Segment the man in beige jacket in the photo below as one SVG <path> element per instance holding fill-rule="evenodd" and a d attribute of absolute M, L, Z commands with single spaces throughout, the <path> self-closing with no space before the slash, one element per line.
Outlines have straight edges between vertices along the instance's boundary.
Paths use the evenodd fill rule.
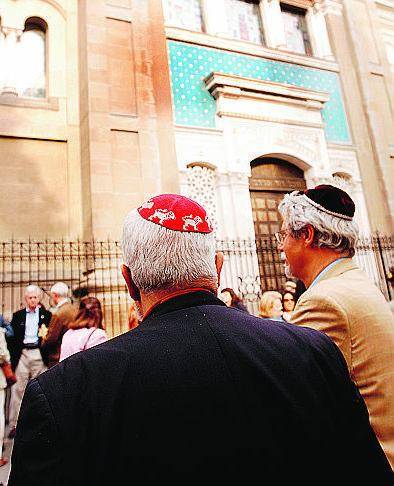
<path fill-rule="evenodd" d="M 290 322 L 309 327 L 322 331 L 331 337 L 345 357 L 351 377 L 356 384 L 367 405 L 372 426 L 393 468 L 394 464 L 394 320 L 388 303 L 378 289 L 357 266 L 352 259 L 358 232 L 357 225 L 353 218 L 355 210 L 354 204 L 348 193 L 329 185 L 322 185 L 306 191 L 296 191 L 286 196 L 279 207 L 283 220 L 282 230 L 277 235 L 280 250 L 285 254 L 286 275 L 300 278 L 307 288 L 298 301 Z"/>

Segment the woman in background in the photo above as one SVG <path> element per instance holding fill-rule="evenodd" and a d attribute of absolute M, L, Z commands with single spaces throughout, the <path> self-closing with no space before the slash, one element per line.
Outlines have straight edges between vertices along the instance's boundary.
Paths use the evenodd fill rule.
<path fill-rule="evenodd" d="M 267 291 L 262 294 L 259 305 L 259 316 L 264 318 L 268 318 L 272 320 L 284 322 L 282 315 L 283 308 L 282 305 L 282 296 L 280 292 L 274 291 Z"/>
<path fill-rule="evenodd" d="M 5 394 L 7 386 L 7 381 L 2 369 L 0 365 L 1 372 L 0 370 L 0 467 L 1 467 L 8 463 L 8 459 L 6 459 L 3 455 L 4 434 L 5 430 Z M 10 355 L 7 346 L 5 336 L 5 329 L 1 328 L 0 331 L 0 363 L 10 363 Z"/>
<path fill-rule="evenodd" d="M 283 308 L 284 310 L 282 316 L 285 321 L 290 322 L 291 318 L 291 314 L 295 307 L 295 299 L 293 293 L 289 292 L 285 292 L 283 296 Z"/>
<path fill-rule="evenodd" d="M 98 344 L 105 342 L 108 338 L 102 323 L 103 318 L 100 301 L 94 297 L 89 296 L 81 299 L 78 313 L 74 322 L 69 325 L 69 329 L 64 335 L 62 341 L 60 355 L 60 361 L 78 352 L 92 347 Z"/>
<path fill-rule="evenodd" d="M 233 289 L 229 288 L 224 288 L 221 292 L 221 299 L 227 306 L 231 307 L 236 308 L 245 312 L 249 312 L 248 311 L 246 307 L 241 300 L 234 291 Z"/>

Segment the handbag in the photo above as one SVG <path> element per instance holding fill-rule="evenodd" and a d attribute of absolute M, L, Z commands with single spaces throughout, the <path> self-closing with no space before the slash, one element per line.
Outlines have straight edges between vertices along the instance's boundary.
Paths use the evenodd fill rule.
<path fill-rule="evenodd" d="M 10 363 L 6 361 L 0 364 L 0 366 L 6 379 L 7 385 L 9 387 L 13 385 L 17 382 L 17 379 L 15 374 L 12 368 Z"/>

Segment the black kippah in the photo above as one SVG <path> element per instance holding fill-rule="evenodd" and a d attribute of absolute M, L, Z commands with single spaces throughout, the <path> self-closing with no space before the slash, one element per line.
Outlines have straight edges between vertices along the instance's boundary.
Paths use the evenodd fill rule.
<path fill-rule="evenodd" d="M 312 203 L 315 207 L 335 216 L 344 218 L 342 219 L 352 220 L 355 212 L 355 204 L 349 195 L 344 191 L 338 188 L 328 184 L 322 184 L 324 185 L 319 185 L 314 188 L 302 192 Z"/>

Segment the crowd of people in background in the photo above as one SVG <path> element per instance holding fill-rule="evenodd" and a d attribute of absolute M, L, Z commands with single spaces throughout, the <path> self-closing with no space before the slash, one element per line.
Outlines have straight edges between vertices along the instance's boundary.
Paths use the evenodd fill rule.
<path fill-rule="evenodd" d="M 9 322 L 0 314 L 0 367 L 5 363 L 9 363 L 15 375 L 14 384 L 7 384 L 4 374 L 0 370 L 0 467 L 8 463 L 8 459 L 3 456 L 3 443 L 5 431 L 5 390 L 10 387 L 10 397 L 8 411 L 8 421 L 9 427 L 8 438 L 15 438 L 17 420 L 22 399 L 28 381 L 75 353 L 88 349 L 107 340 L 107 336 L 100 299 L 90 295 L 87 287 L 78 287 L 73 289 L 70 296 L 70 289 L 65 282 L 56 282 L 49 290 L 49 309 L 43 303 L 43 288 L 33 284 L 26 286 L 24 294 L 24 307 L 14 313 Z M 129 306 L 127 317 L 128 330 L 134 329 L 139 323 L 138 312 L 133 300 Z"/>
<path fill-rule="evenodd" d="M 74 353 L 87 349 L 108 339 L 104 328 L 100 301 L 95 297 L 88 296 L 87 289 L 76 289 L 73 293 L 73 300 L 69 296 L 69 287 L 63 282 L 57 282 L 50 288 L 50 310 L 46 309 L 42 301 L 43 293 L 41 288 L 33 284 L 26 287 L 24 296 L 25 306 L 13 314 L 10 323 L 1 316 L 0 341 L 0 362 L 9 362 L 15 375 L 15 383 L 11 386 L 8 418 L 9 424 L 8 438 L 14 439 L 20 406 L 28 381 L 57 364 L 60 360 L 64 359 Z M 7 386 L 3 373 L 0 372 L 0 443 L 2 452 L 5 426 L 5 412 L 4 391 Z M 0 466 L 4 465 L 9 461 L 0 455 Z"/>
<path fill-rule="evenodd" d="M 156 322 L 163 321 L 163 329 L 170 330 L 172 321 L 165 318 L 167 302 L 172 303 L 179 329 L 174 328 L 173 348 L 195 360 L 188 372 L 195 384 L 202 378 L 195 371 L 210 362 L 217 375 L 209 386 L 204 382 L 201 389 L 207 390 L 221 382 L 225 395 L 228 391 L 223 365 L 221 354 L 216 355 L 218 341 L 223 348 L 232 343 L 227 351 L 230 362 L 234 353 L 242 355 L 245 348 L 259 362 L 264 359 L 255 343 L 266 346 L 267 356 L 271 354 L 270 344 L 274 343 L 275 353 L 281 348 L 276 366 L 290 371 L 294 366 L 301 366 L 301 361 L 287 361 L 287 348 L 296 356 L 300 351 L 295 344 L 299 339 L 315 366 L 319 379 L 306 384 L 305 390 L 311 390 L 324 374 L 327 385 L 315 388 L 313 398 L 324 402 L 331 393 L 344 393 L 340 411 L 334 403 L 327 410 L 336 423 L 348 414 L 354 422 L 342 423 L 343 440 L 360 449 L 360 458 L 367 449 L 372 466 L 386 481 L 390 467 L 376 439 L 380 442 L 389 462 L 394 463 L 394 334 L 392 315 L 382 295 L 366 278 L 352 260 L 357 227 L 353 219 L 354 203 L 346 193 L 331 186 L 318 186 L 313 190 L 295 192 L 285 197 L 279 208 L 283 218 L 283 227 L 276 235 L 288 278 L 282 288 L 266 290 L 259 297 L 257 316 L 253 316 L 252 308 L 234 288 L 223 287 L 215 297 L 223 261 L 217 252 L 214 262 L 203 259 L 213 248 L 212 230 L 202 207 L 182 196 L 164 195 L 158 198 L 173 196 L 169 207 L 174 208 L 181 199 L 180 214 L 167 223 L 153 222 L 152 200 L 148 201 L 125 223 L 124 242 L 125 265 L 121 268 L 132 300 L 127 313 L 127 330 L 133 331 L 143 322 L 141 334 L 148 333 L 149 339 L 142 340 L 140 361 L 134 363 L 143 368 L 141 378 L 151 373 L 150 360 L 161 369 L 171 351 L 163 330 L 154 333 Z M 30 413 L 28 400 L 39 393 L 36 377 L 75 354 L 105 343 L 108 339 L 100 301 L 82 288 L 74 289 L 70 298 L 70 288 L 63 282 L 57 282 L 50 289 L 50 306 L 48 311 L 42 303 L 42 288 L 30 284 L 25 291 L 25 306 L 14 313 L 10 322 L 0 319 L 0 364 L 10 362 L 17 381 L 11 388 L 8 437 L 14 438 L 22 400 L 30 380 L 35 383 L 25 404 L 25 413 Z M 152 396 L 147 407 L 166 399 L 165 390 L 155 394 L 167 380 L 172 380 L 174 390 L 182 388 L 181 373 L 190 366 L 184 362 L 174 365 L 179 355 L 172 355 L 166 374 L 149 392 Z M 169 282 L 168 262 L 161 268 L 157 261 L 164 260 L 159 243 L 167 244 L 168 228 L 172 234 L 167 252 L 172 251 L 172 239 L 177 238 L 191 255 L 177 255 L 177 261 L 184 260 L 185 267 L 173 268 L 175 286 Z M 203 228 L 184 235 L 185 206 L 199 215 Z M 13 484 L 23 484 L 30 467 L 21 456 L 21 439 L 16 456 L 23 469 L 13 469 Z M 7 383 L 0 372 L 0 452 L 4 435 L 4 399 Z M 249 379 L 257 390 L 266 379 L 265 372 L 273 363 L 268 360 L 262 370 L 257 365 Z M 284 386 L 301 404 L 307 397 L 285 380 L 277 388 Z M 138 248 L 148 243 L 138 238 L 143 233 L 152 236 L 153 248 L 147 247 L 140 262 Z M 308 426 L 312 437 L 321 425 L 317 414 Z M 234 372 L 247 375 L 250 371 L 241 361 L 234 366 Z M 142 405 L 144 390 L 137 379 L 134 391 Z M 174 424 L 184 414 L 187 407 L 171 414 Z M 358 433 L 351 428 L 362 430 L 362 437 L 357 446 L 353 442 Z M 150 251 L 156 270 L 149 267 L 146 257 Z M 196 338 L 203 330 L 208 318 L 211 331 Z M 96 353 L 97 366 L 110 365 Z M 327 429 L 328 442 L 340 432 Z M 294 416 L 289 423 L 296 431 L 299 417 Z M 310 368 L 304 371 L 306 382 L 315 372 Z M 205 272 L 210 264 L 210 275 L 196 278 L 199 272 Z M 373 430 L 368 428 L 364 417 L 369 414 Z M 360 295 L 362 299 L 355 308 L 353 295 Z M 348 383 L 349 376 L 355 380 L 358 390 Z M 271 396 L 274 411 L 278 391 Z M 187 426 L 196 422 L 196 416 L 186 420 Z M 188 321 L 194 328 L 192 334 L 184 324 Z M 206 342 L 211 346 L 209 354 L 204 355 Z M 198 339 L 204 344 L 194 357 L 193 353 L 200 345 Z M 8 460 L 0 454 L 0 467 Z M 70 370 L 70 380 L 80 372 Z M 277 377 L 279 384 L 285 375 L 281 371 Z M 305 386 L 300 368 L 300 386 Z M 260 327 L 261 322 L 274 327 L 270 328 Z M 262 381 L 253 381 L 262 372 Z M 269 393 L 277 385 L 270 382 Z M 158 411 L 153 405 L 151 418 Z M 315 363 L 315 354 L 323 353 Z M 289 402 L 289 414 L 295 410 Z M 192 427 L 196 437 L 201 432 Z M 124 353 L 123 343 L 117 351 Z M 320 331 L 310 333 L 307 327 Z M 59 390 L 56 401 L 64 392 Z M 181 236 L 174 236 L 171 232 L 179 232 Z M 79 390 L 69 390 L 77 396 Z M 319 431 L 316 440 L 321 445 Z M 240 341 L 234 340 L 239 331 Z M 217 336 L 211 343 L 212 332 Z M 280 420 L 288 420 L 286 413 Z M 151 329 L 144 324 L 150 321 Z M 211 417 L 211 411 L 203 410 Z"/>
<path fill-rule="evenodd" d="M 215 236 L 204 207 L 184 196 L 168 194 L 153 197 L 126 217 L 122 240 L 123 259 L 122 274 L 137 310 L 137 321 L 130 315 L 129 331 L 84 351 L 96 338 L 105 340 L 98 301 L 81 298 L 79 312 L 61 338 L 59 363 L 30 381 L 22 402 L 13 451 L 9 486 L 68 484 L 121 484 L 125 476 L 146 482 L 171 481 L 192 477 L 197 480 L 250 482 L 263 473 L 266 484 L 334 484 L 338 481 L 385 486 L 393 485 L 394 441 L 394 332 L 392 315 L 383 296 L 352 262 L 357 225 L 353 219 L 355 205 L 347 194 L 331 186 L 319 186 L 312 190 L 297 192 L 285 197 L 280 207 L 284 226 L 276 235 L 288 279 L 283 288 L 262 293 L 259 304 L 259 316 L 255 316 L 233 289 L 225 286 L 218 292 L 224 254 L 216 249 Z"/>
<path fill-rule="evenodd" d="M 292 280 L 287 280 L 284 285 L 282 291 L 270 290 L 264 291 L 259 299 L 258 305 L 259 309 L 258 315 L 264 318 L 268 318 L 275 321 L 290 322 L 293 310 L 294 310 L 297 300 L 304 290 L 303 285 Z M 245 312 L 249 312 L 247 306 L 240 295 L 239 295 L 231 288 L 226 287 L 220 291 L 220 297 L 227 306 L 235 308 Z"/>

